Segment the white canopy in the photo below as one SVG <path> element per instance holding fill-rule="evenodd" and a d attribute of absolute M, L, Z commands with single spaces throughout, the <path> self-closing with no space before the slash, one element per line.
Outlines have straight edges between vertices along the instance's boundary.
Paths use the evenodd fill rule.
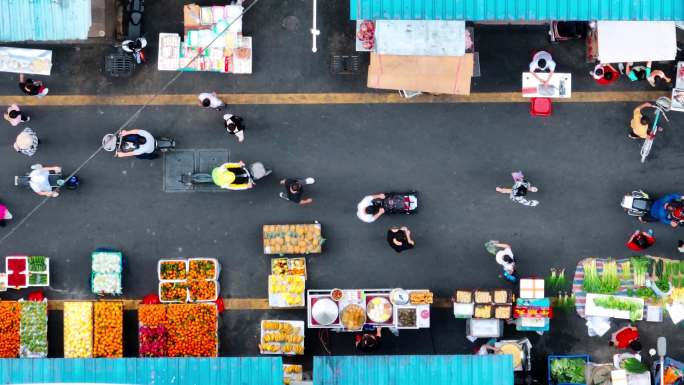
<path fill-rule="evenodd" d="M 597 21 L 598 47 L 598 58 L 601 63 L 660 61 L 674 60 L 676 55 L 676 31 L 675 23 L 670 21 Z"/>
<path fill-rule="evenodd" d="M 436 56 L 463 56 L 465 52 L 465 21 L 425 20 L 377 20 L 376 25 L 375 38 L 377 45 L 377 53 L 384 55 Z"/>

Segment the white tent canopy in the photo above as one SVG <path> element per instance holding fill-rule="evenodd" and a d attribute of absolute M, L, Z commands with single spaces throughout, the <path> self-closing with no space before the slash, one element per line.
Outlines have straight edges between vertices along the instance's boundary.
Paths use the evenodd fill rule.
<path fill-rule="evenodd" d="M 670 21 L 597 21 L 598 44 L 598 58 L 601 63 L 664 61 L 674 60 L 677 52 L 675 23 Z"/>

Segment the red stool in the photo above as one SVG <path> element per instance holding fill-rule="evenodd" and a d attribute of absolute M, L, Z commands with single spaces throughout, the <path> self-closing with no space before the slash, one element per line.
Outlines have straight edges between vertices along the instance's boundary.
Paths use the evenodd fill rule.
<path fill-rule="evenodd" d="M 552 114 L 552 102 L 550 98 L 531 98 L 530 113 L 533 116 L 538 116 L 547 117 Z"/>

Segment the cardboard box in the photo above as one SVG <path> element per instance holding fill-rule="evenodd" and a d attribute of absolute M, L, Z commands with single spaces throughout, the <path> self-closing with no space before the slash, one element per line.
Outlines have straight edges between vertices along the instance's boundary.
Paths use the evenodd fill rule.
<path fill-rule="evenodd" d="M 539 299 L 544 298 L 544 279 L 520 279 L 520 298 L 527 299 Z"/>

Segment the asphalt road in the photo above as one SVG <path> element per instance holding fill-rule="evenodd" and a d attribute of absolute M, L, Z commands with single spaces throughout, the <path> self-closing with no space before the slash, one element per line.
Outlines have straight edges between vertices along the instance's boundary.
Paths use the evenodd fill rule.
<path fill-rule="evenodd" d="M 43 254 L 52 257 L 52 288 L 47 293 L 50 298 L 93 298 L 88 288 L 90 252 L 97 247 L 113 247 L 125 251 L 124 296 L 137 297 L 156 291 L 156 261 L 163 257 L 213 256 L 222 261 L 221 296 L 236 298 L 266 297 L 270 259 L 262 254 L 261 229 L 262 224 L 321 222 L 326 240 L 323 254 L 308 257 L 308 289 L 378 287 L 430 288 L 440 297 L 449 297 L 455 288 L 493 288 L 507 285 L 496 262 L 482 247 L 489 238 L 512 243 L 522 276 L 546 276 L 551 267 L 564 267 L 570 276 L 577 262 L 584 257 L 623 257 L 631 254 L 624 244 L 634 228 L 646 228 L 624 214 L 619 206 L 621 195 L 638 187 L 657 195 L 681 191 L 682 151 L 681 117 L 677 115 L 658 138 L 648 163 L 639 163 L 639 144 L 626 138 L 632 103 L 600 103 L 592 104 L 555 104 L 553 118 L 530 118 L 527 104 L 465 104 L 232 106 L 228 110 L 246 118 L 246 142 L 240 145 L 222 129 L 221 114 L 192 107 L 150 107 L 132 125 L 176 140 L 180 149 L 229 149 L 232 160 L 263 161 L 276 171 L 251 191 L 223 193 L 166 193 L 162 190 L 163 158 L 151 161 L 115 159 L 108 153 L 94 154 L 103 135 L 117 129 L 137 107 L 30 107 L 31 123 L 42 140 L 37 156 L 29 159 L 9 149 L 18 129 L 4 127 L 0 135 L 6 149 L 0 153 L 0 196 L 17 218 L 0 236 L 8 233 L 42 201 L 35 194 L 12 187 L 12 177 L 26 171 L 31 163 L 61 164 L 67 172 L 81 165 L 82 188 L 48 201 L 0 246 L 0 255 Z M 309 54 L 308 2 L 286 1 L 264 4 L 245 20 L 246 34 L 255 36 L 255 75 L 242 77 L 211 74 L 184 74 L 168 93 L 193 93 L 208 90 L 224 92 L 336 92 L 365 91 L 365 76 L 335 77 L 327 72 L 327 54 L 349 51 L 352 32 L 346 9 L 339 1 L 322 12 L 322 48 L 318 57 Z M 549 47 L 542 28 L 486 27 L 475 29 L 484 77 L 475 80 L 473 91 L 514 91 L 532 49 Z M 174 74 L 157 72 L 151 64 L 130 79 L 113 82 L 104 78 L 96 64 L 107 46 L 83 46 L 79 50 L 59 48 L 54 75 L 49 80 L 52 91 L 61 94 L 128 94 L 153 92 Z M 434 309 L 431 330 L 402 332 L 400 338 L 385 337 L 380 354 L 468 353 L 475 347 L 464 338 L 464 321 L 455 320 L 448 309 Z M 548 353 L 586 353 L 605 362 L 613 352 L 603 338 L 588 338 L 582 320 L 574 314 L 558 314 L 551 332 L 541 337 L 534 336 L 538 370 Z M 231 311 L 223 314 L 221 355 L 257 355 L 258 321 L 266 318 L 305 319 L 305 311 Z M 415 216 L 382 217 L 377 223 L 364 224 L 355 217 L 356 204 L 365 194 L 402 189 L 420 190 L 422 210 Z M 524 207 L 493 191 L 497 185 L 509 185 L 514 170 L 522 170 L 540 190 L 534 197 L 542 202 L 537 208 Z M 599 90 L 583 76 L 588 70 L 577 42 L 551 47 L 575 78 L 575 90 Z M 318 182 L 305 190 L 315 203 L 300 208 L 277 197 L 280 177 L 313 176 Z M 683 356 L 680 330 L 668 320 L 661 324 L 640 324 L 645 347 L 652 347 L 658 334 L 670 337 L 672 357 Z M 405 224 L 412 229 L 417 245 L 413 250 L 398 255 L 384 242 L 387 227 Z M 179 31 L 179 9 L 151 2 L 152 31 Z M 681 231 L 653 223 L 657 241 L 650 253 L 677 258 L 676 241 L 683 237 Z M 61 318 L 56 311 L 50 320 L 51 356 L 61 355 Z M 353 353 L 352 335 L 328 335 L 333 354 Z M 135 355 L 135 316 L 127 314 L 126 353 Z M 307 353 L 324 354 L 316 332 L 307 332 Z M 0 89 L 6 95 L 16 93 L 16 77 L 4 73 Z M 293 30 L 282 28 L 277 20 L 294 15 L 301 23 Z M 623 83 L 615 89 L 636 90 L 645 86 Z M 6 299 L 26 294 L 9 292 Z M 503 38 L 512 43 L 501 48 Z"/>

